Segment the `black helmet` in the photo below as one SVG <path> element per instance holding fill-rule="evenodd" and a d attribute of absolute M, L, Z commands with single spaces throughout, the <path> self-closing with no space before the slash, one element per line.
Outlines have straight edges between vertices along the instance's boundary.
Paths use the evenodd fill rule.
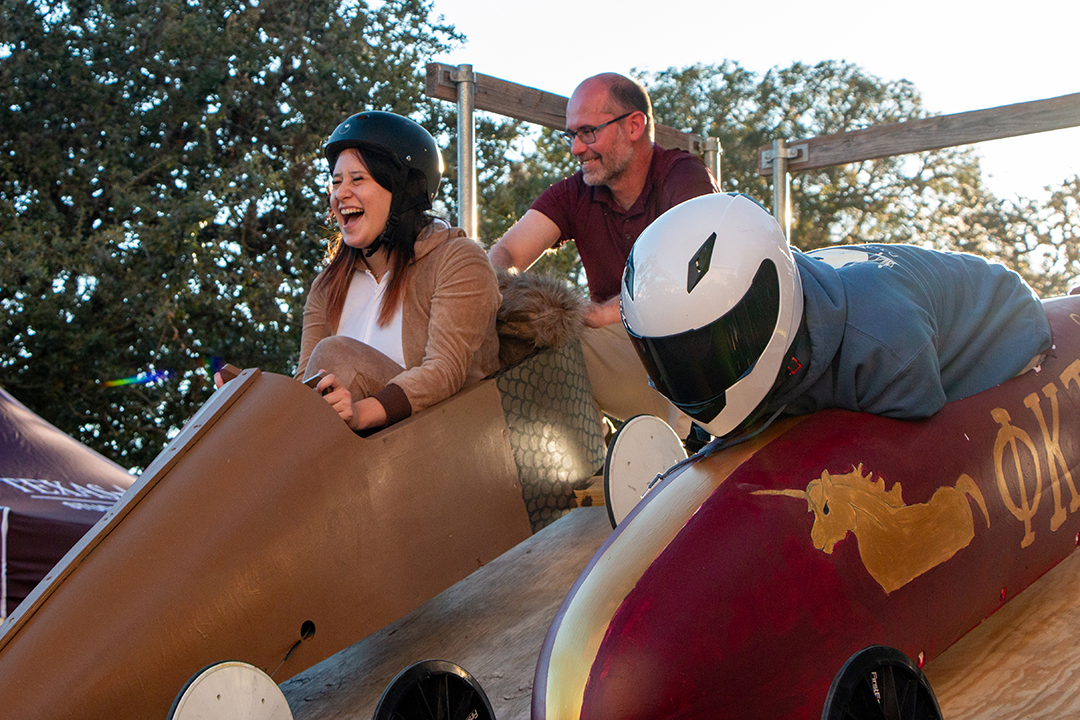
<path fill-rule="evenodd" d="M 366 111 L 351 116 L 336 128 L 324 146 L 324 153 L 332 170 L 340 153 L 347 148 L 368 147 L 384 150 L 406 167 L 419 171 L 425 177 L 428 201 L 432 203 L 441 180 L 443 165 L 437 144 L 431 134 L 419 124 L 407 118 L 392 113 L 380 111 Z"/>

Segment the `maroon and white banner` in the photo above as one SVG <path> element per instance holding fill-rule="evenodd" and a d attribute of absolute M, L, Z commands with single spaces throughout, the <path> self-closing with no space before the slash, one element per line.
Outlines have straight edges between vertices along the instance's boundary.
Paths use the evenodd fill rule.
<path fill-rule="evenodd" d="M 79 443 L 36 415 L 5 391 L 0 388 L 0 619 L 6 618 L 14 608 L 136 479 L 121 467 Z"/>

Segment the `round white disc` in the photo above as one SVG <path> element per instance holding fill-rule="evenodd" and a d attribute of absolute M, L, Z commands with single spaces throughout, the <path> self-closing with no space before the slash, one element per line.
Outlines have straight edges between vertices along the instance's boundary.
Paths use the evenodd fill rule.
<path fill-rule="evenodd" d="M 227 661 L 210 666 L 192 678 L 176 700 L 167 720 L 292 720 L 292 715 L 285 698 L 275 682 L 262 670 L 244 662 Z"/>
<path fill-rule="evenodd" d="M 626 421 L 609 443 L 604 470 L 605 501 L 613 528 L 625 518 L 644 496 L 653 480 L 669 468 L 687 457 L 684 446 L 672 428 L 659 418 L 649 415 L 638 415 Z"/>

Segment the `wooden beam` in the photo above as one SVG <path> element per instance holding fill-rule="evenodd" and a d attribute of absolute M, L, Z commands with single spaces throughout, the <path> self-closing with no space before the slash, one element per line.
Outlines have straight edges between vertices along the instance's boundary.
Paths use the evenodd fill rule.
<path fill-rule="evenodd" d="M 558 130 L 564 129 L 565 109 L 568 99 L 561 96 L 474 72 L 475 82 L 475 101 L 477 109 L 493 112 Z M 452 102 L 457 102 L 457 83 L 454 78 L 458 68 L 440 63 L 429 63 L 427 67 L 426 94 L 432 97 Z"/>
<path fill-rule="evenodd" d="M 476 109 L 495 113 L 557 130 L 565 130 L 565 110 L 569 98 L 474 72 Z M 457 103 L 457 67 L 441 63 L 429 63 L 426 67 L 426 94 L 430 97 Z M 705 149 L 703 139 L 698 135 L 684 132 L 656 123 L 655 128 L 655 141 L 664 148 L 679 148 L 701 155 Z"/>
<path fill-rule="evenodd" d="M 804 147 L 797 156 L 788 161 L 788 170 L 792 173 L 861 161 L 975 143 L 990 140 L 1080 126 L 1080 92 L 1054 98 L 899 123 L 787 142 L 787 148 Z M 773 147 L 761 146 L 758 152 L 758 173 L 763 176 L 772 176 L 772 162 L 765 162 L 764 155 Z"/>

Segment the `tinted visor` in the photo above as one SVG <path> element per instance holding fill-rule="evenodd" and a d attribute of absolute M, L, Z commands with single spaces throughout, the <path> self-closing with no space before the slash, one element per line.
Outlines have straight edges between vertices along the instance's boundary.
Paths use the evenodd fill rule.
<path fill-rule="evenodd" d="M 670 336 L 645 338 L 627 330 L 655 388 L 687 414 L 702 422 L 711 422 L 726 405 L 725 392 L 752 369 L 773 336 L 779 315 L 780 301 L 779 277 L 775 264 L 766 258 L 762 263 L 746 293 L 730 311 L 706 326 Z"/>

